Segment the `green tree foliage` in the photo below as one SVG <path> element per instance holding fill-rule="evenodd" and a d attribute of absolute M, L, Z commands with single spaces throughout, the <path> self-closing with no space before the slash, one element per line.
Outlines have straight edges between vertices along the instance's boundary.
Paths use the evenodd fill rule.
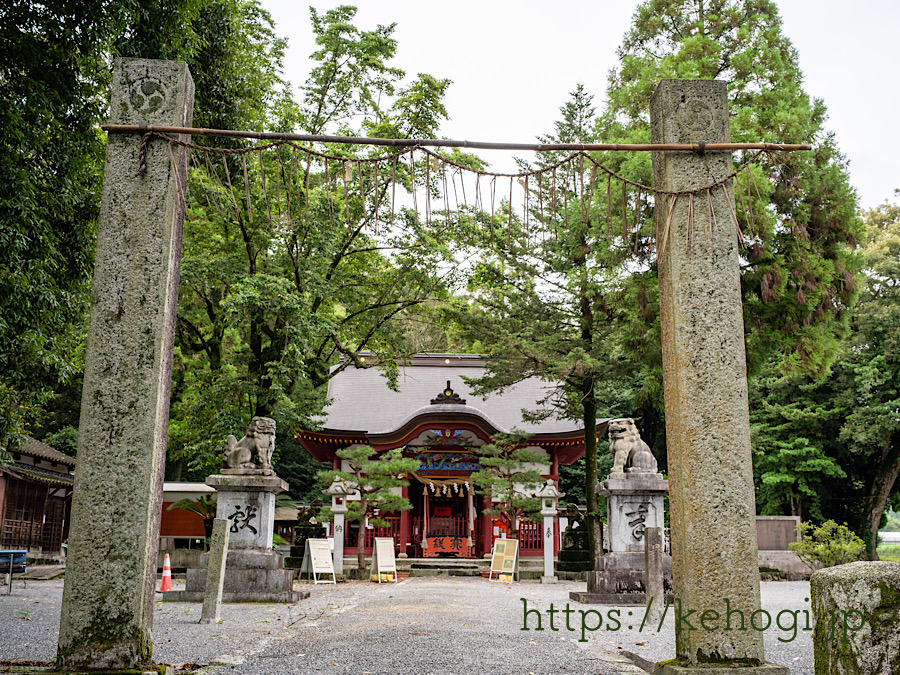
<path fill-rule="evenodd" d="M 863 233 L 854 193 L 848 182 L 846 165 L 825 125 L 825 102 L 810 98 L 803 89 L 796 50 L 782 33 L 776 5 L 768 0 L 647 0 L 635 11 L 634 22 L 619 50 L 620 67 L 610 74 L 607 107 L 597 130 L 606 142 L 649 142 L 649 100 L 660 78 L 722 79 L 728 82 L 732 141 L 810 143 L 814 150 L 756 160 L 750 184 L 737 185 L 738 216 L 744 236 L 745 255 L 741 276 L 749 370 L 754 373 L 774 354 L 783 369 L 822 375 L 836 356 L 848 326 L 850 308 L 856 300 L 859 260 L 852 250 Z M 649 156 L 622 158 L 611 156 L 607 160 L 646 184 L 651 178 Z M 638 277 L 655 306 L 655 279 L 648 284 Z M 736 165 L 748 160 L 750 152 L 737 155 Z"/>
<path fill-rule="evenodd" d="M 193 168 L 182 272 L 170 460 L 185 465 L 187 473 L 201 476 L 216 463 L 220 439 L 252 415 L 275 416 L 280 428 L 313 425 L 312 416 L 321 410 L 326 382 L 345 367 L 373 365 L 361 352 L 374 352 L 382 363 L 392 363 L 404 351 L 409 312 L 444 293 L 440 275 L 441 248 L 425 246 L 431 241 L 413 212 L 400 208 L 390 229 L 393 205 L 388 194 L 391 176 L 396 176 L 401 191 L 412 187 L 412 175 L 405 162 L 375 178 L 372 166 L 356 163 L 375 151 L 357 146 L 328 146 L 323 152 L 342 157 L 341 161 L 307 163 L 305 155 L 294 156 L 288 147 L 258 155 L 210 155 Z M 411 82 L 402 83 L 403 72 L 387 64 L 397 48 L 390 26 L 364 32 L 351 24 L 356 9 L 346 6 L 311 16 L 318 49 L 312 56 L 315 63 L 299 106 L 288 99 L 280 75 L 283 47 L 264 12 L 232 14 L 224 3 L 213 25 L 225 25 L 207 33 L 196 60 L 205 66 L 208 93 L 200 95 L 198 107 L 204 121 L 212 125 L 390 136 L 433 136 L 446 113 L 441 100 L 450 82 L 421 74 Z M 232 140 L 216 143 L 236 150 L 241 144 Z M 383 224 L 380 235 L 373 230 L 376 219 Z M 293 486 L 301 493 L 310 486 Z"/>
<path fill-rule="evenodd" d="M 350 488 L 356 490 L 358 499 L 347 499 L 349 510 L 346 518 L 348 522 L 359 522 L 359 537 L 357 549 L 358 570 L 361 575 L 366 568 L 363 541 L 366 524 L 384 527 L 390 524 L 377 516 L 396 513 L 412 508 L 410 501 L 398 494 L 399 489 L 408 485 L 407 475 L 418 468 L 418 460 L 403 457 L 400 448 L 378 454 L 369 446 L 352 446 L 338 451 L 337 456 L 348 463 L 350 471 L 324 471 L 319 474 L 320 481 L 330 483 L 336 475 Z"/>
<path fill-rule="evenodd" d="M 540 500 L 532 495 L 544 484 L 540 465 L 547 466 L 547 457 L 527 447 L 528 433 L 496 434 L 491 443 L 478 448 L 479 462 L 483 468 L 470 476 L 477 493 L 490 496 L 492 503 L 489 514 L 504 518 L 510 525 L 509 538 L 517 538 L 517 524 L 519 515 L 534 521 L 539 521 Z"/>
<path fill-rule="evenodd" d="M 900 324 L 900 206 L 886 204 L 866 213 L 867 230 L 864 248 L 866 282 L 852 317 L 850 334 L 830 371 L 820 378 L 777 372 L 774 362 L 759 377 L 751 378 L 751 418 L 753 426 L 758 508 L 764 513 L 789 512 L 819 521 L 829 518 L 845 521 L 865 541 L 869 557 L 875 557 L 877 533 L 886 506 L 898 497 L 897 477 L 900 472 L 900 424 L 895 413 L 900 406 L 900 345 L 895 327 Z"/>
<path fill-rule="evenodd" d="M 801 559 L 815 569 L 834 566 L 848 563 L 859 560 L 865 548 L 864 542 L 845 525 L 840 525 L 830 519 L 818 527 L 810 523 L 802 523 L 796 527 L 801 536 L 800 542 L 793 542 L 789 544 L 790 550 L 796 552 Z"/>

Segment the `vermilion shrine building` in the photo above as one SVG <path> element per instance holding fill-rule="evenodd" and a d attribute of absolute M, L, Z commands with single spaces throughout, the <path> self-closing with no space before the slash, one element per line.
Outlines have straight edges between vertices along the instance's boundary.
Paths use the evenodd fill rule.
<path fill-rule="evenodd" d="M 560 465 L 570 465 L 584 454 L 584 429 L 572 421 L 552 418 L 536 423 L 522 421 L 522 410 L 536 410 L 549 393 L 550 385 L 533 377 L 503 391 L 483 398 L 473 396 L 462 377 L 479 377 L 485 373 L 483 357 L 473 355 L 447 354 L 417 354 L 410 363 L 399 366 L 399 391 L 392 391 L 378 368 L 348 368 L 331 378 L 328 389 L 329 404 L 322 430 L 297 433 L 297 439 L 317 461 L 331 462 L 336 470 L 347 469 L 336 454 L 342 448 L 357 445 L 369 445 L 379 452 L 402 447 L 405 456 L 419 459 L 419 469 L 409 477 L 409 485 L 402 494 L 412 502 L 412 510 L 385 516 L 391 527 L 365 530 L 364 549 L 370 553 L 375 536 L 393 536 L 398 554 L 413 557 L 481 557 L 491 551 L 493 539 L 508 529 L 508 524 L 491 517 L 485 496 L 475 494 L 469 476 L 480 469 L 477 448 L 489 442 L 493 433 L 520 430 L 530 433 L 529 448 L 547 457 L 546 464 L 539 466 L 543 475 L 558 483 Z M 519 531 L 521 556 L 543 554 L 541 524 L 521 520 Z M 345 528 L 345 553 L 355 555 L 359 537 L 358 525 L 354 523 Z M 598 436 L 605 432 L 606 420 L 597 425 Z"/>

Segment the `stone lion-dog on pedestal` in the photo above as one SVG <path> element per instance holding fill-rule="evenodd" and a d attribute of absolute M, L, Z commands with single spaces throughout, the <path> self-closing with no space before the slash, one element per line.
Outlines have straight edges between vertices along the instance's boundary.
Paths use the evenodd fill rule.
<path fill-rule="evenodd" d="M 275 435 L 276 425 L 275 420 L 270 418 L 254 416 L 243 437 L 238 442 L 232 434 L 226 439 L 224 454 L 224 468 L 233 470 L 262 471 L 272 471 L 271 462 L 275 446 Z"/>
<path fill-rule="evenodd" d="M 628 473 L 656 473 L 658 468 L 656 460 L 649 447 L 641 438 L 633 419 L 629 418 L 611 420 L 608 427 L 610 442 L 610 450 L 614 457 L 614 463 L 610 476 L 616 475 L 625 476 L 627 466 Z"/>

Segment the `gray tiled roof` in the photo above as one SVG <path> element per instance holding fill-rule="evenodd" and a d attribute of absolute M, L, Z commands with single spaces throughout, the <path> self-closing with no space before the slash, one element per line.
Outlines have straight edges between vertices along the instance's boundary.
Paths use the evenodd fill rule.
<path fill-rule="evenodd" d="M 537 378 L 530 378 L 507 389 L 501 394 L 492 394 L 483 398 L 474 396 L 460 376 L 477 377 L 485 373 L 484 366 L 444 364 L 442 358 L 455 356 L 442 354 L 430 359 L 420 357 L 415 359 L 412 365 L 401 366 L 398 382 L 400 392 L 392 391 L 378 368 L 358 369 L 351 367 L 333 377 L 329 384 L 328 393 L 331 403 L 325 410 L 324 428 L 335 430 L 362 431 L 372 434 L 386 433 L 395 430 L 418 413 L 446 411 L 480 413 L 502 431 L 510 431 L 514 428 L 533 433 L 555 433 L 579 430 L 583 427 L 575 421 L 551 418 L 538 423 L 526 423 L 522 421 L 522 409 L 534 410 L 551 389 L 551 385 Z M 448 379 L 454 392 L 467 401 L 466 405 L 450 404 L 429 405 L 444 389 Z"/>
<path fill-rule="evenodd" d="M 52 461 L 68 466 L 75 466 L 75 459 L 66 455 L 46 443 L 37 440 L 29 436 L 25 436 L 25 442 L 16 450 L 22 454 L 47 460 Z"/>

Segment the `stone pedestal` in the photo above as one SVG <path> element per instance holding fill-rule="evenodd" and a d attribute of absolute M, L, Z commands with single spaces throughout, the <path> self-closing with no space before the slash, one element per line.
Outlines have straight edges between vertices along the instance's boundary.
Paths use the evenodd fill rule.
<path fill-rule="evenodd" d="M 631 473 L 617 472 L 598 486 L 597 492 L 607 497 L 609 552 L 602 557 L 600 569 L 587 572 L 587 592 L 570 592 L 570 598 L 579 602 L 594 604 L 645 604 L 645 553 L 644 530 L 650 527 L 664 530 L 664 500 L 668 490 L 668 483 L 660 474 L 637 472 Z M 667 594 L 672 592 L 672 573 L 671 556 L 663 553 L 664 586 Z"/>
<path fill-rule="evenodd" d="M 309 594 L 292 591 L 294 571 L 284 569 L 284 558 L 272 550 L 274 527 L 274 509 L 275 495 L 287 489 L 287 484 L 271 472 L 219 474 L 208 477 L 206 482 L 217 489 L 217 519 L 229 520 L 229 551 L 227 556 L 223 592 L 223 602 L 295 602 Z M 164 599 L 171 602 L 199 602 L 203 600 L 208 554 L 201 558 L 202 568 L 187 570 L 186 587 L 184 592 L 173 591 L 165 594 Z"/>

